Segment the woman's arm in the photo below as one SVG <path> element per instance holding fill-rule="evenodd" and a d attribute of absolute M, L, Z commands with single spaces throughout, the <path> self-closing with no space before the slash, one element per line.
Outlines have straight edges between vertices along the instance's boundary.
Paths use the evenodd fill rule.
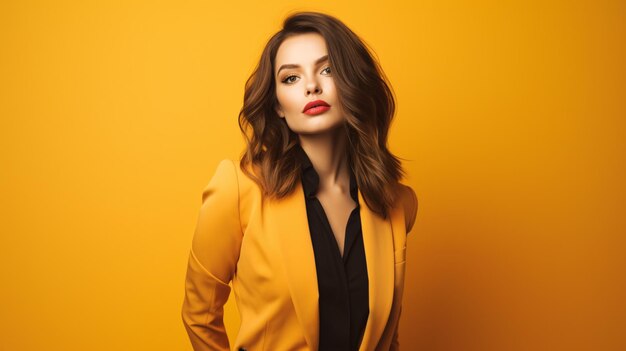
<path fill-rule="evenodd" d="M 202 202 L 189 256 L 185 285 L 185 294 L 182 310 L 182 318 L 194 350 L 229 350 L 229 342 L 223 322 L 223 306 L 227 300 L 231 290 L 229 284 L 234 274 L 239 255 L 243 235 L 240 223 L 238 201 L 239 201 L 237 175 L 234 163 L 230 160 L 222 160 L 217 167 L 215 173 L 202 193 Z"/>
<path fill-rule="evenodd" d="M 398 331 L 399 327 L 399 319 L 398 322 L 396 325 L 392 339 L 392 340 L 389 351 L 399 351 Z M 400 308 L 399 317 L 397 318 L 400 318 L 402 310 L 402 305 Z"/>
<path fill-rule="evenodd" d="M 405 205 L 405 217 L 406 231 L 407 235 L 413 228 L 415 221 L 417 213 L 418 204 L 417 197 L 414 190 L 409 186 L 405 186 L 408 190 L 409 195 Z M 400 305 L 400 310 L 397 323 L 393 334 L 392 340 L 389 351 L 399 351 L 398 331 L 400 322 L 399 320 L 402 312 L 402 305 Z"/>

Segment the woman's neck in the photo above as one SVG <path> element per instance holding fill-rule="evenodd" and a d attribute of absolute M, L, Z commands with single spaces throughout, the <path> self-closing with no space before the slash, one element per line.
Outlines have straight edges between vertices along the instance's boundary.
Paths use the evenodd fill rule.
<path fill-rule="evenodd" d="M 299 135 L 299 139 L 301 147 L 306 153 L 319 177 L 319 190 L 335 188 L 349 189 L 349 171 L 347 141 L 343 128 L 338 128 L 332 133 L 312 135 Z"/>

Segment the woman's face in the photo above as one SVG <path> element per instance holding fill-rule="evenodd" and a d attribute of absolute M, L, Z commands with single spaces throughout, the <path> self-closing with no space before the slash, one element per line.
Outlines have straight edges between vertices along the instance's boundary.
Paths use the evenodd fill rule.
<path fill-rule="evenodd" d="M 276 93 L 278 104 L 276 111 L 281 118 L 285 118 L 289 128 L 297 134 L 318 134 L 331 131 L 342 125 L 344 118 L 343 112 L 339 105 L 337 93 L 333 79 L 325 41 L 319 33 L 306 33 L 292 36 L 284 40 L 279 47 L 275 60 L 274 76 L 276 84 Z M 330 108 L 319 107 L 312 109 L 305 113 L 304 109 L 307 104 L 322 99 Z"/>

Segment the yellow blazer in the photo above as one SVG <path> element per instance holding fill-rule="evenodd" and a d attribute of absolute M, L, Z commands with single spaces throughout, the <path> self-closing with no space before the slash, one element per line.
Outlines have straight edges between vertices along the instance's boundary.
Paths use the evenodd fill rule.
<path fill-rule="evenodd" d="M 229 350 L 230 345 L 223 322 L 223 306 L 229 297 L 231 281 L 241 319 L 241 325 L 232 350 L 263 351 L 318 350 L 319 327 L 317 278 L 314 255 L 308 225 L 304 194 L 300 181 L 292 193 L 279 201 L 262 202 L 260 188 L 241 171 L 238 160 L 224 159 L 219 164 L 213 176 L 202 193 L 202 202 L 188 260 L 182 316 L 183 322 L 194 350 Z M 398 350 L 398 323 L 401 312 L 405 269 L 406 235 L 412 228 L 417 213 L 417 199 L 412 187 L 399 183 L 400 197 L 386 220 L 369 210 L 359 190 L 360 213 L 369 284 L 369 315 L 359 351 L 374 350 Z"/>

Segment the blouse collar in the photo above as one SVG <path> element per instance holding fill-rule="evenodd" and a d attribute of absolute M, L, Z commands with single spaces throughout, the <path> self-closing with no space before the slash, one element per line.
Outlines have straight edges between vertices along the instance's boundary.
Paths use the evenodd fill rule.
<path fill-rule="evenodd" d="M 302 181 L 305 194 L 307 198 L 314 198 L 319 186 L 319 176 L 317 172 L 314 168 L 309 157 L 303 149 L 300 144 L 296 144 L 296 151 L 300 161 L 302 173 Z M 358 188 L 355 175 L 352 169 L 349 169 L 350 177 L 350 194 L 353 200 L 358 204 Z"/>

